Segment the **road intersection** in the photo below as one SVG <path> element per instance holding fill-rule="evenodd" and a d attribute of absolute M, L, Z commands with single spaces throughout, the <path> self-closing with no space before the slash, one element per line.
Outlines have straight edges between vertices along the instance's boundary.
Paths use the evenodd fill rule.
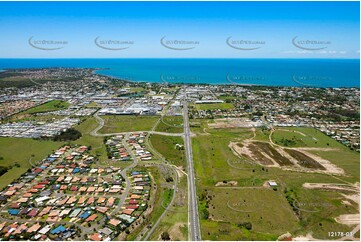
<path fill-rule="evenodd" d="M 184 138 L 184 142 L 186 157 L 188 165 L 188 225 L 189 241 L 201 241 L 201 236 L 199 219 L 197 197 L 195 179 L 191 138 L 193 135 L 190 130 L 188 112 L 188 104 L 185 98 L 183 104 L 183 113 L 184 133 L 174 133 L 158 132 L 154 131 L 155 127 L 159 123 L 160 119 L 158 121 L 151 131 L 143 131 L 149 134 L 159 134 L 169 136 L 181 136 Z M 99 126 L 92 130 L 90 134 L 93 136 L 109 136 L 122 134 L 126 136 L 133 132 L 128 132 L 105 134 L 99 134 L 98 131 L 102 129 L 105 125 L 104 120 L 96 114 L 94 116 Z M 156 226 L 160 221 L 165 214 L 167 209 L 157 221 L 153 229 L 154 230 Z M 172 201 L 173 201 L 175 196 L 176 190 L 174 190 Z M 152 230 L 148 235 L 151 235 Z M 141 130 L 136 132 L 142 132 Z M 177 185 L 177 179 L 175 183 Z"/>

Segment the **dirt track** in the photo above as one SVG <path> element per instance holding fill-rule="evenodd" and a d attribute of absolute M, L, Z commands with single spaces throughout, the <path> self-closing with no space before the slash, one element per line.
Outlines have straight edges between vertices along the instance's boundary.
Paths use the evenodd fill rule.
<path fill-rule="evenodd" d="M 353 186 L 344 184 L 328 183 L 304 183 L 303 186 L 304 188 L 311 189 L 322 189 L 333 190 L 344 191 L 359 192 L 359 187 L 357 186 Z M 346 197 L 346 198 L 351 199 L 353 200 L 353 197 Z M 356 203 L 357 201 L 354 200 Z M 358 200 L 359 203 L 359 198 Z"/>

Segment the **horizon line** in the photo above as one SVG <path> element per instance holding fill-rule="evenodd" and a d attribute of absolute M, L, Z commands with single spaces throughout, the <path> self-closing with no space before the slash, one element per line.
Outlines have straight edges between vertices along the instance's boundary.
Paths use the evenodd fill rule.
<path fill-rule="evenodd" d="M 260 58 L 256 57 L 255 58 L 251 57 L 62 57 L 58 58 L 50 57 L 0 57 L 0 59 L 55 59 L 53 60 L 60 59 L 297 59 L 318 60 L 320 59 L 325 60 L 360 60 L 360 56 L 359 58 L 350 58 L 346 57 L 344 58 L 340 57 L 330 58 L 324 57 L 311 58 L 307 57 L 307 58 L 302 57 L 296 58 L 298 57 L 289 57 L 291 58 L 283 57 L 263 57 L 265 58 L 259 57 Z"/>

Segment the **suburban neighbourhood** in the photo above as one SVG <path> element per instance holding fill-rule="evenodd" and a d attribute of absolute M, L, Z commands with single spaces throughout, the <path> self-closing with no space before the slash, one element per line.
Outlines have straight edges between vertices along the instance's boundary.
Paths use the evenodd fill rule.
<path fill-rule="evenodd" d="M 17 69 L 4 71 L 10 76 L 23 78 L 14 86 L 4 86 L 0 91 L 0 158 L 2 162 L 0 169 L 2 189 L 0 193 L 0 235 L 3 240 L 199 240 L 301 240 L 307 237 L 326 239 L 331 238 L 324 230 L 336 227 L 351 233 L 339 235 L 338 239 L 357 240 L 359 235 L 358 203 L 359 185 L 356 181 L 358 176 L 360 139 L 359 134 L 359 88 L 330 88 L 245 86 L 234 83 L 222 85 L 133 82 L 95 74 L 96 69 L 60 68 L 39 69 Z M 300 226 L 312 234 L 300 232 L 296 226 Z M 268 197 L 269 204 L 259 203 L 264 197 Z M 343 155 L 348 158 L 347 162 L 342 162 Z M 317 201 L 323 195 L 324 203 Z M 318 216 L 324 216 L 325 220 L 320 221 Z M 309 224 L 317 224 L 316 229 Z"/>
<path fill-rule="evenodd" d="M 1 218 L 2 222 L 0 231 L 4 239 L 61 240 L 108 240 L 113 239 L 123 232 L 147 210 L 152 182 L 146 170 L 124 172 L 119 168 L 110 166 L 105 168 L 94 166 L 96 157 L 89 155 L 87 146 L 74 145 L 62 147 L 42 160 L 34 167 L 6 187 L 1 193 L 1 211 L 6 213 L 2 213 Z M 140 152 L 135 140 L 139 135 L 136 134 L 126 141 L 137 160 Z"/>

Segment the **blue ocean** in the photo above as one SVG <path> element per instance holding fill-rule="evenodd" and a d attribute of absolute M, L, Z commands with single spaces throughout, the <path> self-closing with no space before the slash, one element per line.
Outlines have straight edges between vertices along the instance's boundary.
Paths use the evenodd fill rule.
<path fill-rule="evenodd" d="M 125 79 L 131 81 L 154 82 L 181 83 L 231 84 L 250 85 L 281 86 L 329 87 L 360 87 L 360 59 L 0 59 L 0 69 L 15 68 L 35 68 L 58 67 L 91 68 L 102 68 L 96 71 L 99 74 Z"/>

